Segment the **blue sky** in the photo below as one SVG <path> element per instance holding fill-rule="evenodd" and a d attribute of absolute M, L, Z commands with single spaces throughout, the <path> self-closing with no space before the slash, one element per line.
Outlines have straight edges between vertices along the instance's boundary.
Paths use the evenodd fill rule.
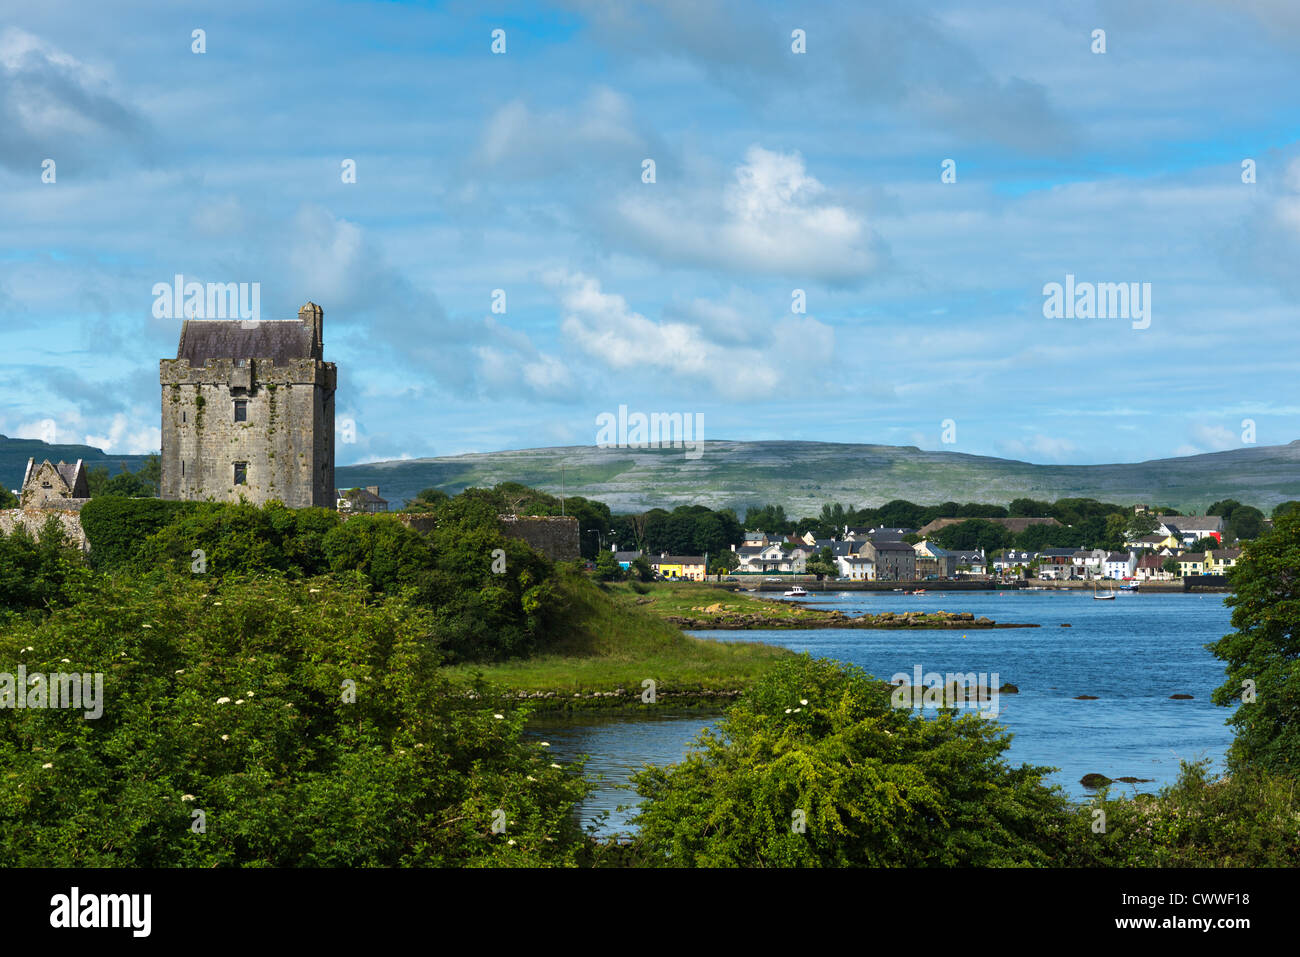
<path fill-rule="evenodd" d="M 1288 0 L 1182 0 L 1178 2 L 767 4 L 704 0 L 628 4 L 121 2 L 0 5 L 0 433 L 38 438 L 51 419 L 59 441 L 85 441 L 123 454 L 158 448 L 158 359 L 175 354 L 179 321 L 152 317 L 152 286 L 179 273 L 199 282 L 260 282 L 263 318 L 291 318 L 307 299 L 324 307 L 327 357 L 340 364 L 339 416 L 356 420 L 356 442 L 338 445 L 339 463 L 596 442 L 596 415 L 619 409 L 703 413 L 706 439 L 802 439 L 912 445 L 1051 463 L 1132 461 L 1242 446 L 1245 419 L 1260 445 L 1300 439 L 1295 367 L 1300 350 L 1300 8 Z M 1151 283 L 1151 326 L 1136 330 L 1126 318 L 1045 319 L 1043 287 L 1070 274 L 1080 281 Z M 956 183 L 940 182 L 943 160 L 956 161 Z M 505 30 L 506 53 L 492 54 L 492 30 Z M 506 313 L 491 312 L 493 289 L 506 292 Z M 343 160 L 356 161 L 356 183 L 341 182 Z M 56 160 L 56 182 L 41 182 L 43 160 Z M 791 312 L 792 290 L 805 291 L 806 313 Z M 192 53 L 193 30 L 205 30 L 206 53 Z M 793 30 L 806 32 L 806 53 L 791 51 Z M 1092 53 L 1094 29 L 1105 30 L 1106 53 Z M 1246 158 L 1256 161 L 1256 183 L 1241 181 Z M 644 159 L 655 160 L 655 183 L 641 181 Z"/>

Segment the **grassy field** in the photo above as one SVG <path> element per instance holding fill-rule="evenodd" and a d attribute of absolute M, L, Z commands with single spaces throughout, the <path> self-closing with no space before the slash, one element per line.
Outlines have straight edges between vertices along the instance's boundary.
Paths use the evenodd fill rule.
<path fill-rule="evenodd" d="M 643 597 L 626 585 L 602 586 L 574 573 L 561 579 L 567 600 L 563 638 L 545 653 L 528 659 L 500 663 L 456 665 L 448 670 L 468 680 L 481 675 L 491 697 L 527 697 L 544 709 L 640 706 L 644 679 L 653 679 L 659 704 L 715 706 L 731 700 L 790 651 L 756 642 L 717 642 L 691 637 L 636 602 Z M 664 600 L 689 602 L 685 589 L 661 585 Z M 700 592 L 717 597 L 717 591 L 700 586 Z"/>

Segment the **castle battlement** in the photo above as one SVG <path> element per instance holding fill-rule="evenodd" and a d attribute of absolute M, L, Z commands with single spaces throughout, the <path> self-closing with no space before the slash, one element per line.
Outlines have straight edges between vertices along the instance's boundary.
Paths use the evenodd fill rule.
<path fill-rule="evenodd" d="M 334 397 L 337 381 L 336 366 L 323 360 L 323 311 L 312 302 L 302 306 L 297 320 L 254 322 L 235 320 L 185 320 L 176 358 L 159 361 L 162 410 L 161 497 L 169 499 L 264 502 L 277 499 L 292 507 L 334 507 Z"/>

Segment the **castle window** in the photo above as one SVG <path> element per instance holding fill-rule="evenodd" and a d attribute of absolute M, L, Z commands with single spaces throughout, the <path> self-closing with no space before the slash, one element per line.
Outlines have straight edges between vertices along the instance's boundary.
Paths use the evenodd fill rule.
<path fill-rule="evenodd" d="M 243 422 L 247 421 L 247 400 L 237 399 L 234 403 L 234 422 Z"/>
<path fill-rule="evenodd" d="M 185 462 L 183 461 L 181 462 L 182 468 L 182 475 L 184 478 L 185 474 Z"/>
<path fill-rule="evenodd" d="M 182 421 L 184 425 L 187 421 L 187 413 L 183 411 L 182 414 Z"/>
<path fill-rule="evenodd" d="M 234 485 L 247 485 L 247 462 L 238 462 L 234 464 Z"/>

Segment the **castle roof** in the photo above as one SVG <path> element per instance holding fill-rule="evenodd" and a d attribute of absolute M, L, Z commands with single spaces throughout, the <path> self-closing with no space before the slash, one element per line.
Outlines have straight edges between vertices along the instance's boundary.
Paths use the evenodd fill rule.
<path fill-rule="evenodd" d="M 298 320 L 243 321 L 239 320 L 206 320 L 188 319 L 183 324 L 177 358 L 188 359 L 192 367 L 202 368 L 207 359 L 270 359 L 274 365 L 288 365 L 290 360 L 321 358 L 315 347 L 315 335 L 312 325 Z"/>

